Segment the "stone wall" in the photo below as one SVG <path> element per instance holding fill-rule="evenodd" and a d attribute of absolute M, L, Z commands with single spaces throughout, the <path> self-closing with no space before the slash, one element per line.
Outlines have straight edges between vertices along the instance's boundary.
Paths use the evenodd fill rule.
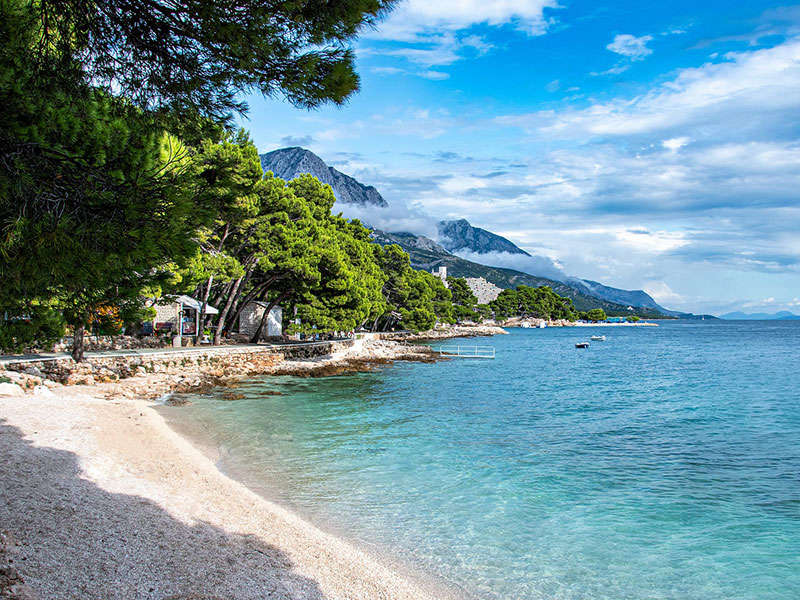
<path fill-rule="evenodd" d="M 250 375 L 267 372 L 286 358 L 301 359 L 326 355 L 353 344 L 353 340 L 344 340 L 280 346 L 220 347 L 167 350 L 126 355 L 90 356 L 83 362 L 77 363 L 70 357 L 63 357 L 29 360 L 7 361 L 0 368 L 26 374 L 33 377 L 54 381 L 68 385 L 115 381 L 137 375 L 144 375 L 149 373 L 182 374 L 197 372 L 222 376 L 239 375 Z"/>
<path fill-rule="evenodd" d="M 189 371 L 210 371 L 226 375 L 243 374 L 267 370 L 283 360 L 283 354 L 275 349 L 254 347 L 250 349 L 224 348 L 190 350 L 176 350 L 119 356 L 99 356 L 87 358 L 84 362 L 77 363 L 68 357 L 12 362 L 5 363 L 5 369 L 69 385 L 114 381 L 137 375 L 144 375 L 148 373 L 169 373 L 182 374 Z"/>
<path fill-rule="evenodd" d="M 466 278 L 466 283 L 470 289 L 477 298 L 479 304 L 487 304 L 496 299 L 502 290 L 503 289 L 480 277 L 478 278 Z"/>

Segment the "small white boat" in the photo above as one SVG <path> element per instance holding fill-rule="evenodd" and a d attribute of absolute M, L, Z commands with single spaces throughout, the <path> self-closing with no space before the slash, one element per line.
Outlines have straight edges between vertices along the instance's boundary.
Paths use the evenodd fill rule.
<path fill-rule="evenodd" d="M 521 328 L 531 328 L 531 324 L 528 322 L 523 322 L 520 324 Z"/>
<path fill-rule="evenodd" d="M 540 321 L 538 325 L 538 328 L 546 328 L 546 326 L 547 326 L 545 321 Z"/>
<path fill-rule="evenodd" d="M 602 335 L 594 335 L 589 338 L 593 341 L 606 341 L 606 336 Z"/>
<path fill-rule="evenodd" d="M 580 342 L 575 344 L 575 347 L 581 349 L 589 348 L 589 342 Z"/>

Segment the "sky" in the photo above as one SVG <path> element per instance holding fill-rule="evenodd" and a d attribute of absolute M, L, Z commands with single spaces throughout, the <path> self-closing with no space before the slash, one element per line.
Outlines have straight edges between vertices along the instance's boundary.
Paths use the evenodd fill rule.
<path fill-rule="evenodd" d="M 365 30 L 354 44 L 362 88 L 342 107 L 328 106 L 311 111 L 295 108 L 280 98 L 249 97 L 250 112 L 241 122 L 262 152 L 294 144 L 306 147 L 340 170 L 378 189 L 390 204 L 390 214 L 406 217 L 396 227 L 435 236 L 435 220 L 460 218 L 504 236 L 565 273 L 627 289 L 644 289 L 667 308 L 701 313 L 800 311 L 800 5 L 766 1 L 629 0 L 406 0 L 373 29 Z"/>

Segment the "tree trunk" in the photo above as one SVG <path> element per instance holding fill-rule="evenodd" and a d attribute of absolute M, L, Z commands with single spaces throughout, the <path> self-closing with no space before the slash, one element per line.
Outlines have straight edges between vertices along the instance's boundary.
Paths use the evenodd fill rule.
<path fill-rule="evenodd" d="M 85 325 L 79 325 L 74 328 L 73 340 L 72 357 L 75 362 L 82 362 L 84 359 L 85 343 L 84 339 L 85 329 Z"/>
<path fill-rule="evenodd" d="M 262 317 L 261 321 L 257 330 L 250 340 L 251 343 L 257 343 L 264 329 L 268 322 L 270 312 L 277 304 L 288 296 L 290 292 L 286 292 L 282 294 L 268 305 Z"/>
<path fill-rule="evenodd" d="M 235 296 L 244 277 L 242 274 L 235 282 L 232 288 L 225 306 L 222 312 L 219 316 L 214 334 L 213 343 L 215 345 L 220 345 L 221 341 L 222 333 L 226 318 L 232 304 Z"/>
<path fill-rule="evenodd" d="M 208 279 L 206 287 L 204 293 L 202 301 L 200 313 L 198 318 L 198 322 L 201 330 L 197 333 L 201 335 L 205 325 L 205 318 L 206 310 L 211 289 L 213 283 L 214 277 L 212 274 Z"/>
<path fill-rule="evenodd" d="M 268 281 L 257 284 L 250 292 L 244 296 L 241 302 L 237 301 L 234 305 L 234 315 L 231 322 L 235 322 L 243 310 L 250 302 L 254 300 L 260 295 L 268 291 L 270 285 L 280 278 L 279 276 L 272 276 Z"/>

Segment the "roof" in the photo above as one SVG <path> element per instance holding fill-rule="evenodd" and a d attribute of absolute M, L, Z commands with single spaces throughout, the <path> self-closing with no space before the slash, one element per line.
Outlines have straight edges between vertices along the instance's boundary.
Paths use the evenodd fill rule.
<path fill-rule="evenodd" d="M 199 301 L 189 296 L 185 295 L 181 295 L 175 298 L 175 302 L 191 308 L 199 312 L 202 307 L 202 303 Z M 207 304 L 205 308 L 205 314 L 218 314 L 219 311 L 214 307 L 208 304 Z"/>

